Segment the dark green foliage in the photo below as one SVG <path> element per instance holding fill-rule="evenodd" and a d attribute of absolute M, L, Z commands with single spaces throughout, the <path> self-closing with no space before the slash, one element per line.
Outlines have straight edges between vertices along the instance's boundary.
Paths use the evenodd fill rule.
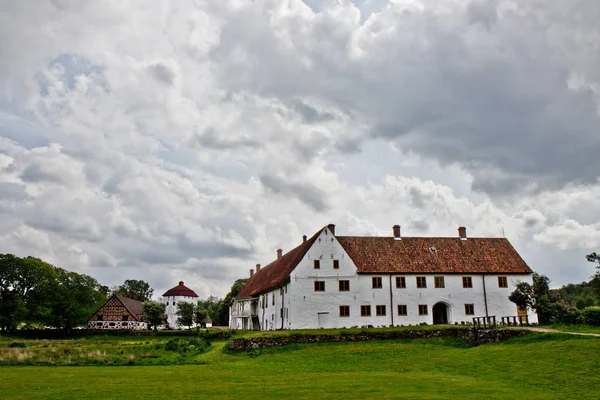
<path fill-rule="evenodd" d="M 204 339 L 200 338 L 191 338 L 187 339 L 177 338 L 172 338 L 167 341 L 164 345 L 164 350 L 171 351 L 181 353 L 195 353 L 199 354 L 207 351 L 210 346 L 210 342 Z"/>
<path fill-rule="evenodd" d="M 125 280 L 123 284 L 117 288 L 117 293 L 126 297 L 134 299 L 143 302 L 151 299 L 153 294 L 153 290 L 148 283 L 142 280 Z"/>
<path fill-rule="evenodd" d="M 509 296 L 509 300 L 516 304 L 518 306 L 533 310 L 537 312 L 539 321 L 542 324 L 547 324 L 551 322 L 551 305 L 552 301 L 549 297 L 549 285 L 550 281 L 548 277 L 534 272 L 533 277 L 533 285 L 524 282 L 520 282 L 515 289 Z"/>
<path fill-rule="evenodd" d="M 27 347 L 25 343 L 23 342 L 12 342 L 7 346 L 10 348 L 25 348 Z"/>
<path fill-rule="evenodd" d="M 194 313 L 195 307 L 193 303 L 183 302 L 179 302 L 177 305 L 177 309 L 176 313 L 177 317 L 177 323 L 179 326 L 188 327 L 188 328 L 193 326 L 195 321 L 194 320 Z"/>
<path fill-rule="evenodd" d="M 158 326 L 163 324 L 165 320 L 166 305 L 155 301 L 147 301 L 143 303 L 143 316 L 145 321 L 156 331 Z"/>
<path fill-rule="evenodd" d="M 581 313 L 585 324 L 595 326 L 600 326 L 600 307 L 589 307 L 584 309 Z"/>
<path fill-rule="evenodd" d="M 27 325 L 44 325 L 63 329 L 67 331 L 76 326 L 84 324 L 91 313 L 107 299 L 101 291 L 101 287 L 96 280 L 88 276 L 66 271 L 32 257 L 20 258 L 10 254 L 1 254 L 0 259 L 0 329 L 7 331 L 14 331 L 18 326 Z"/>
<path fill-rule="evenodd" d="M 233 284 L 230 291 L 220 303 L 218 309 L 217 313 L 216 318 L 211 317 L 215 326 L 224 326 L 228 325 L 229 319 L 229 308 L 233 299 L 235 298 L 241 289 L 247 281 L 247 279 L 238 279 Z"/>

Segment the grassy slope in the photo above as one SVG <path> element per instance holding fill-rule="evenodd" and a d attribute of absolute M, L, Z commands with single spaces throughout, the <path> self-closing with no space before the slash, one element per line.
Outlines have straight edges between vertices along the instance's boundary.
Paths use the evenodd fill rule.
<path fill-rule="evenodd" d="M 383 341 L 310 345 L 297 345 L 268 350 L 257 356 L 224 354 L 220 349 L 225 343 L 221 342 L 198 358 L 206 365 L 155 367 L 0 367 L 0 397 L 13 399 L 148 398 L 278 398 L 282 397 L 303 398 L 442 398 L 465 396 L 471 397 L 548 399 L 553 398 L 594 398 L 600 385 L 600 367 L 597 361 L 600 350 L 600 339 L 562 335 L 533 335 L 503 343 L 465 349 L 457 339 L 445 339 L 406 341 Z"/>

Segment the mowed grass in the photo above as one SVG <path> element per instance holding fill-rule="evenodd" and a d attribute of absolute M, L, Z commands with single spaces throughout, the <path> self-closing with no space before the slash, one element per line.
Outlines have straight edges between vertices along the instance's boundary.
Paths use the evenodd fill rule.
<path fill-rule="evenodd" d="M 416 398 L 442 399 L 453 398 L 525 398 L 532 399 L 597 398 L 600 385 L 600 338 L 552 334 L 533 334 L 503 343 L 469 348 L 456 338 L 291 345 L 253 353 L 229 354 L 223 351 L 226 342 L 214 343 L 209 351 L 198 356 L 201 365 L 108 367 L 0 367 L 0 399 L 146 399 L 162 398 L 177 399 L 202 398 L 234 399 L 297 398 L 323 399 Z"/>

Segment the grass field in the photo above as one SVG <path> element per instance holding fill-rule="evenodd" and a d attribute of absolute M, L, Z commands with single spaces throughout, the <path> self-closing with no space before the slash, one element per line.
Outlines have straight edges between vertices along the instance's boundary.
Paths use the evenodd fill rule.
<path fill-rule="evenodd" d="M 580 325 L 552 325 L 550 326 L 540 326 L 540 327 L 553 329 L 561 331 L 569 332 L 586 333 L 591 333 L 600 334 L 600 326 Z"/>
<path fill-rule="evenodd" d="M 600 385 L 600 339 L 568 335 L 548 334 L 535 334 L 501 343 L 469 348 L 456 338 L 292 345 L 286 347 L 233 355 L 222 351 L 226 341 L 214 342 L 209 351 L 196 356 L 197 365 L 168 366 L 84 367 L 0 367 L 0 399 L 89 399 L 217 398 L 221 399 L 310 398 L 432 398 L 525 398 L 534 399 L 597 398 Z"/>

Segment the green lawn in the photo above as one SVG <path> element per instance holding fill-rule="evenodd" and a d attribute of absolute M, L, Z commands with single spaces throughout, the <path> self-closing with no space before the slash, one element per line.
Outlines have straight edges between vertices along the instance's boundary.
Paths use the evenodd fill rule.
<path fill-rule="evenodd" d="M 535 334 L 501 343 L 469 348 L 456 338 L 294 345 L 266 350 L 252 354 L 227 354 L 221 350 L 226 342 L 213 343 L 211 350 L 196 357 L 200 365 L 166 366 L 91 367 L 0 367 L 0 399 L 72 399 L 95 398 L 99 399 L 208 398 L 230 399 L 301 398 L 319 399 L 372 398 L 523 398 L 534 399 L 597 398 L 600 385 L 600 339 L 568 335 Z"/>

